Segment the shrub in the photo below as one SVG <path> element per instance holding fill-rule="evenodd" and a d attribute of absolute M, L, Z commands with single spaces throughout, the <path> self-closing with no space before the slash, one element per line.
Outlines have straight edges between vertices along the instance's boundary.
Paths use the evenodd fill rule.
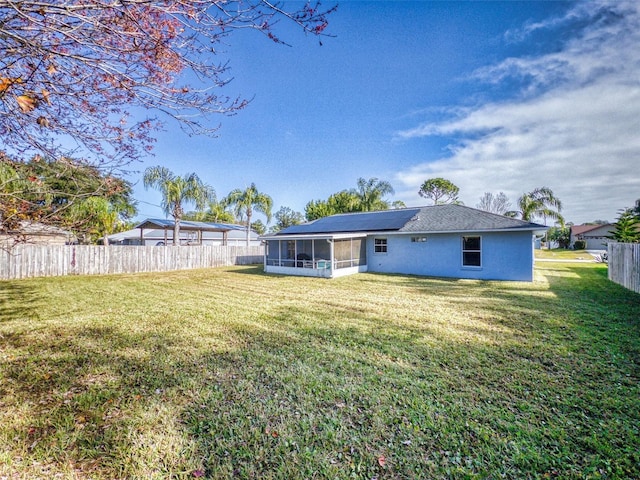
<path fill-rule="evenodd" d="M 582 250 L 586 248 L 586 241 L 582 240 L 576 240 L 574 243 L 574 247 L 573 245 L 574 250 Z"/>

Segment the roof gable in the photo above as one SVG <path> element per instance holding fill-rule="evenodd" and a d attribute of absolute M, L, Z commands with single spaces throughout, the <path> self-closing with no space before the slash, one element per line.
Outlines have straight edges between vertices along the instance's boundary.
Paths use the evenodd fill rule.
<path fill-rule="evenodd" d="M 575 225 L 571 226 L 570 230 L 572 235 L 578 235 L 586 233 L 597 229 L 604 228 L 608 229 L 615 228 L 615 225 L 611 224 L 594 224 L 588 225 L 582 224 L 584 225 Z"/>

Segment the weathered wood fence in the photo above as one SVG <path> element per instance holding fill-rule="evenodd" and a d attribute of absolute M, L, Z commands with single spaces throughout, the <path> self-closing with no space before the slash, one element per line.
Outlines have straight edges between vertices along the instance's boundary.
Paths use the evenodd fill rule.
<path fill-rule="evenodd" d="M 16 279 L 49 276 L 108 274 L 168 271 L 236 265 L 262 264 L 264 247 L 260 246 L 185 246 L 179 247 L 131 246 L 43 245 L 16 245 L 10 251 L 0 250 L 0 279 Z"/>
<path fill-rule="evenodd" d="M 608 245 L 608 279 L 640 294 L 640 244 L 636 243 L 620 243 L 610 242 Z"/>

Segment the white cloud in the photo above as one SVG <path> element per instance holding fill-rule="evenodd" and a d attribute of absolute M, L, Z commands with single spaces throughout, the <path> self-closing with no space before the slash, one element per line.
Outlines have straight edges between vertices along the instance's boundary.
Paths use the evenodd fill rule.
<path fill-rule="evenodd" d="M 443 176 L 461 188 L 461 200 L 473 207 L 485 191 L 504 191 L 514 203 L 519 195 L 536 187 L 547 186 L 564 202 L 564 213 L 567 220 L 577 223 L 601 218 L 614 220 L 620 208 L 631 206 L 640 195 L 640 47 L 640 12 L 637 2 L 593 3 L 580 3 L 563 18 L 525 27 L 523 37 L 534 29 L 553 28 L 572 22 L 589 21 L 560 51 L 536 57 L 508 59 L 501 63 L 474 72 L 473 79 L 497 83 L 522 80 L 523 90 L 519 97 L 464 110 L 453 107 L 448 120 L 426 123 L 398 133 L 398 137 L 410 141 L 419 137 L 438 136 L 457 138 L 450 148 L 450 155 L 397 173 L 398 197 L 410 205 L 425 203 L 416 195 L 420 184 L 428 178 Z"/>

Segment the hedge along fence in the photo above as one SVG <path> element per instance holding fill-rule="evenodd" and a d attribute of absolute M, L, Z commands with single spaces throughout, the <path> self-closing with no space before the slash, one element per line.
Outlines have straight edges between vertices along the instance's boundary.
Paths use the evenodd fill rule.
<path fill-rule="evenodd" d="M 608 279 L 640 294 L 640 243 L 620 243 L 610 242 L 608 245 Z"/>
<path fill-rule="evenodd" d="M 25 245 L 15 245 L 11 250 L 0 250 L 0 278 L 5 280 L 47 276 L 84 275 L 154 272 L 239 265 L 263 264 L 264 246 L 183 246 L 179 247 L 169 246 L 164 247 L 154 246 L 109 246 L 69 245 Z"/>

